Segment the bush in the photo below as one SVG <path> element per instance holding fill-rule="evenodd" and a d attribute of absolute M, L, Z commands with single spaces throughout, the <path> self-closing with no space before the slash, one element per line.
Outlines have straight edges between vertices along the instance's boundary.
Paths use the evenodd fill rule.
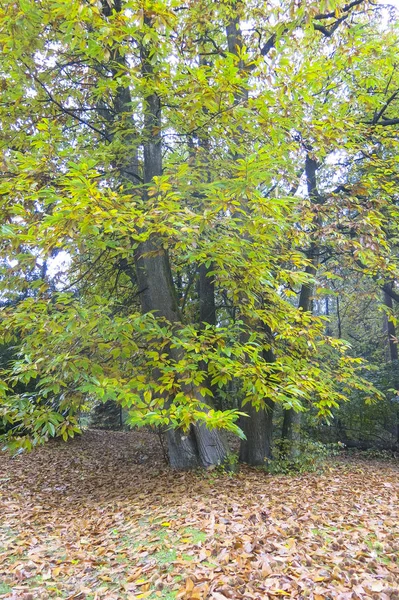
<path fill-rule="evenodd" d="M 276 474 L 294 474 L 317 471 L 323 467 L 327 459 L 338 453 L 339 449 L 338 444 L 331 444 L 327 445 L 304 437 L 300 442 L 295 453 L 293 449 L 292 444 L 289 440 L 281 439 L 274 440 L 272 451 L 272 459 L 267 462 L 267 469 L 269 473 Z"/>

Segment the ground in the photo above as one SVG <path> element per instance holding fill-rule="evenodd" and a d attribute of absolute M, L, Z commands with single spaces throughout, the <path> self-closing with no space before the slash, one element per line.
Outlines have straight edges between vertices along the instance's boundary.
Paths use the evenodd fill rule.
<path fill-rule="evenodd" d="M 399 599 L 399 465 L 394 463 L 351 461 L 341 459 L 322 473 L 303 476 L 271 476 L 260 470 L 243 468 L 234 476 L 220 472 L 174 473 L 165 466 L 158 437 L 146 432 L 109 432 L 91 431 L 68 443 L 55 441 L 33 453 L 11 459 L 8 455 L 0 454 L 0 598 L 28 600 L 59 598 L 74 600 L 163 599 L 201 600 L 302 598 L 311 600 L 338 599 Z"/>

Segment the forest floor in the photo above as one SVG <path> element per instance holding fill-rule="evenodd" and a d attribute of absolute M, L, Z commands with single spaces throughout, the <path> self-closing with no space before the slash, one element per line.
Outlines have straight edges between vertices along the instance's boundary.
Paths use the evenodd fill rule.
<path fill-rule="evenodd" d="M 234 476 L 213 471 L 190 473 L 174 473 L 165 466 L 157 437 L 147 432 L 110 432 L 90 431 L 66 444 L 54 441 L 32 453 L 13 458 L 0 453 L 0 598 L 28 600 L 59 598 L 74 600 L 162 599 L 203 600 L 296 598 L 314 600 L 379 599 L 399 599 L 399 463 L 369 462 L 340 459 L 322 473 L 297 476 L 271 476 L 260 470 L 244 467 Z"/>

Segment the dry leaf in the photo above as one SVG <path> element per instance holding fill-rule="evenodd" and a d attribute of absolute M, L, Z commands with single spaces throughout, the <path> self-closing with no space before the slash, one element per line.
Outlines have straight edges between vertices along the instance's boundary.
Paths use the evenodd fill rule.
<path fill-rule="evenodd" d="M 388 600 L 399 594 L 399 571 L 396 559 L 399 552 L 399 515 L 397 466 L 388 464 L 342 462 L 321 474 L 303 475 L 293 478 L 266 476 L 263 472 L 242 467 L 239 477 L 220 477 L 216 474 L 206 480 L 198 473 L 173 473 L 164 467 L 156 438 L 149 432 L 88 432 L 67 444 L 52 443 L 15 459 L 0 453 L 0 481 L 7 478 L 7 494 L 0 485 L 0 511 L 2 522 L 0 533 L 0 569 L 5 585 L 12 589 L 6 597 L 18 600 L 47 598 L 55 586 L 59 595 L 70 600 L 84 600 L 86 594 L 97 600 L 111 600 L 167 597 L 172 591 L 181 600 L 255 600 L 270 598 L 360 600 L 374 594 L 381 600 Z M 139 461 L 144 454 L 148 457 L 144 465 Z"/>

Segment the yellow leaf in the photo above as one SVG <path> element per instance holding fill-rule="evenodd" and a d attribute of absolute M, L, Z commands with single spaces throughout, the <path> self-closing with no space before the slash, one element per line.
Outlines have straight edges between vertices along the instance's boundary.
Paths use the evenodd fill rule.
<path fill-rule="evenodd" d="M 190 593 L 190 600 L 202 600 L 204 593 L 203 595 L 203 590 L 202 586 L 196 586 Z"/>
<path fill-rule="evenodd" d="M 171 525 L 171 523 L 169 522 L 165 522 L 161 523 L 161 526 L 164 527 L 170 527 Z"/>

